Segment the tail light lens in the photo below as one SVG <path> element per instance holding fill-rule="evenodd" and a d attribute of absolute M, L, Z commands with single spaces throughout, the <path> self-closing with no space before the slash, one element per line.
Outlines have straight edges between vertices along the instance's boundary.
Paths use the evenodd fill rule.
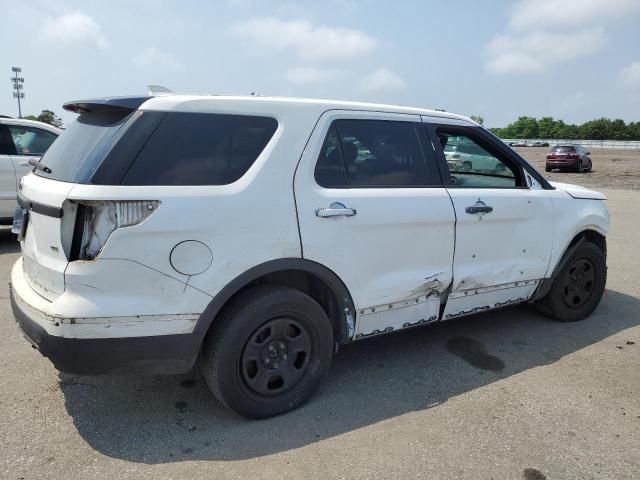
<path fill-rule="evenodd" d="M 77 211 L 69 261 L 80 260 L 92 260 L 97 257 L 111 235 L 115 230 L 140 224 L 153 213 L 160 205 L 160 201 L 79 201 Z"/>

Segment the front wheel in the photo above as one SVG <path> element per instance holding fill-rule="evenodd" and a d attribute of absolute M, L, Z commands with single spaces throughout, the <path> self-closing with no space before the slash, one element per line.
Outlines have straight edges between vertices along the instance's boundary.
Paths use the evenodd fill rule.
<path fill-rule="evenodd" d="M 557 275 L 549 292 L 545 298 L 541 300 L 543 312 L 558 320 L 567 322 L 581 320 L 587 317 L 594 311 L 601 299 L 605 288 L 607 274 L 605 254 L 599 247 L 592 243 L 584 242 L 570 256 L 561 271 Z"/>
<path fill-rule="evenodd" d="M 203 373 L 208 386 L 221 403 L 243 416 L 251 418 L 265 418 L 288 411 L 304 403 L 327 375 L 333 352 L 333 335 L 330 322 L 321 306 L 313 299 L 302 292 L 285 286 L 266 285 L 253 288 L 243 293 L 215 320 L 216 324 L 208 334 L 203 347 Z"/>

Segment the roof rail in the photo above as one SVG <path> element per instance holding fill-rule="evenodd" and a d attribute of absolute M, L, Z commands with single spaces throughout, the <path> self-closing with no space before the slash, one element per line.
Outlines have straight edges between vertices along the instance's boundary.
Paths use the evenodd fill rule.
<path fill-rule="evenodd" d="M 148 90 L 148 94 L 151 96 L 159 96 L 166 95 L 174 93 L 173 91 L 161 85 L 157 85 L 149 84 L 148 86 L 147 84 Z"/>

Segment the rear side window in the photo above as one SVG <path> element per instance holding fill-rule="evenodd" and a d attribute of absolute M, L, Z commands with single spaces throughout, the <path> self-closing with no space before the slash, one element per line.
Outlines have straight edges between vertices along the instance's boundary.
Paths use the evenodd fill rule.
<path fill-rule="evenodd" d="M 122 185 L 223 185 L 233 183 L 246 173 L 269 142 L 277 128 L 277 121 L 269 117 L 218 114 L 170 112 L 150 137 L 124 177 Z"/>
<path fill-rule="evenodd" d="M 335 120 L 327 135 L 315 169 L 315 177 L 318 184 L 327 188 L 400 187 L 412 187 L 429 185 L 425 160 L 414 124 L 410 122 L 375 120 Z"/>
<path fill-rule="evenodd" d="M 37 156 L 42 156 L 56 139 L 57 135 L 42 129 L 27 126 L 15 125 L 8 125 L 16 150 L 16 155 Z"/>

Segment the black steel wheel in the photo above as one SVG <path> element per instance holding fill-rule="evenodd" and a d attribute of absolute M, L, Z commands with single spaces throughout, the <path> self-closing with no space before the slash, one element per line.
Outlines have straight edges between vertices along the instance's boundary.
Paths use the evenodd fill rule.
<path fill-rule="evenodd" d="M 581 320 L 587 317 L 595 310 L 601 299 L 605 289 L 607 273 L 605 252 L 592 242 L 584 242 L 574 249 L 570 254 L 561 270 L 555 275 L 555 279 L 547 296 L 539 302 L 540 311 L 560 321 L 574 321 Z"/>
<path fill-rule="evenodd" d="M 246 343 L 239 362 L 240 374 L 245 385 L 253 394 L 264 397 L 280 395 L 297 387 L 304 378 L 314 354 L 312 336 L 304 324 L 291 317 L 276 317 L 266 322 L 252 333 Z"/>
<path fill-rule="evenodd" d="M 595 279 L 595 265 L 591 259 L 584 257 L 576 260 L 568 269 L 565 278 L 563 292 L 563 298 L 566 305 L 571 308 L 579 308 L 585 304 L 594 293 Z"/>
<path fill-rule="evenodd" d="M 227 407 L 248 418 L 264 418 L 286 412 L 304 403 L 327 375 L 333 352 L 333 332 L 331 324 L 323 308 L 313 299 L 301 291 L 289 287 L 276 285 L 261 285 L 238 294 L 215 320 L 205 339 L 202 352 L 203 372 L 206 382 L 217 399 Z"/>

